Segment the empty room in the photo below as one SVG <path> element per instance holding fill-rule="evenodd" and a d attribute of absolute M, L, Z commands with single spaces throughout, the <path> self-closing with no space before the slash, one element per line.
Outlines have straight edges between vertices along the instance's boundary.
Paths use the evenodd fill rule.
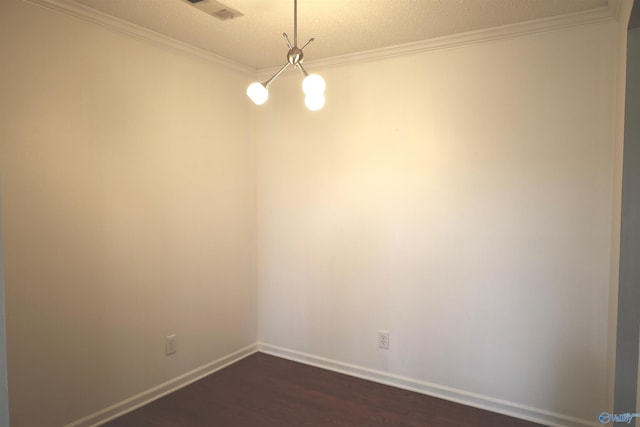
<path fill-rule="evenodd" d="M 627 0 L 0 0 L 0 427 L 351 426 L 459 427 L 480 426 L 594 426 L 635 423 L 640 414 L 638 389 L 640 274 L 640 10 Z"/>

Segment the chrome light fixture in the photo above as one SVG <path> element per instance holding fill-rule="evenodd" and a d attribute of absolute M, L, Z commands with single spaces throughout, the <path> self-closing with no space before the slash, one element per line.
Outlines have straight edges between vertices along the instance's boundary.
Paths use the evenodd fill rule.
<path fill-rule="evenodd" d="M 314 111 L 320 110 L 324 106 L 325 102 L 324 92 L 326 87 L 324 80 L 320 75 L 316 74 L 309 75 L 302 65 L 303 57 L 304 59 L 303 49 L 315 39 L 311 38 L 302 48 L 297 48 L 297 0 L 294 0 L 294 40 L 293 47 L 286 33 L 282 33 L 289 48 L 287 55 L 287 63 L 274 74 L 271 78 L 264 82 L 253 82 L 247 89 L 247 96 L 257 105 L 262 105 L 267 101 L 269 94 L 268 89 L 272 82 L 286 70 L 291 65 L 300 71 L 304 78 L 302 88 L 305 95 L 305 104 L 309 110 Z"/>

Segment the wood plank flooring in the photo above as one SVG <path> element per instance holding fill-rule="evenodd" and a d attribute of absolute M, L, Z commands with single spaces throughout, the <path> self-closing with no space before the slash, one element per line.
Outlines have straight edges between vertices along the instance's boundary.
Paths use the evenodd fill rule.
<path fill-rule="evenodd" d="M 199 381 L 108 423 L 106 427 L 308 427 L 314 426 L 365 427 L 389 426 L 404 427 L 532 427 L 540 425 L 392 387 L 305 365 L 260 353 L 256 353 Z"/>

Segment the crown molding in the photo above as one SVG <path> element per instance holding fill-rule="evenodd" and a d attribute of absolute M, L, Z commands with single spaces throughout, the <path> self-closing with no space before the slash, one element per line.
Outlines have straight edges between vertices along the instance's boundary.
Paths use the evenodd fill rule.
<path fill-rule="evenodd" d="M 606 6 L 585 11 L 473 31 L 371 50 L 309 61 L 305 64 L 320 68 L 325 68 L 384 59 L 399 56 L 463 47 L 486 42 L 509 38 L 565 29 L 577 26 L 619 20 L 622 8 L 621 3 L 630 0 L 609 0 Z M 281 67 L 274 67 L 259 69 L 244 65 L 221 56 L 116 17 L 107 14 L 70 0 L 23 0 L 23 1 L 95 24 L 138 40 L 143 40 L 160 47 L 166 47 L 186 53 L 199 58 L 251 76 L 268 76 L 277 71 Z"/>
<path fill-rule="evenodd" d="M 607 5 L 609 9 L 611 14 L 616 20 L 620 21 L 623 16 L 623 6 L 631 8 L 629 7 L 633 4 L 633 0 L 608 0 Z M 624 6 L 623 2 L 625 3 Z"/>
<path fill-rule="evenodd" d="M 255 74 L 256 69 L 236 62 L 154 31 L 99 11 L 71 0 L 22 0 L 28 3 L 92 23 L 135 39 L 145 41 L 159 47 L 170 48 L 225 67 L 241 73 L 251 75 Z"/>
<path fill-rule="evenodd" d="M 610 0 L 609 5 L 585 11 L 534 20 L 440 37 L 388 47 L 316 60 L 305 61 L 305 65 L 309 65 L 318 68 L 325 68 L 384 59 L 400 56 L 457 48 L 514 37 L 561 30 L 578 26 L 618 20 L 619 8 L 616 4 L 621 0 Z M 279 67 L 257 70 L 260 76 L 272 75 Z"/>

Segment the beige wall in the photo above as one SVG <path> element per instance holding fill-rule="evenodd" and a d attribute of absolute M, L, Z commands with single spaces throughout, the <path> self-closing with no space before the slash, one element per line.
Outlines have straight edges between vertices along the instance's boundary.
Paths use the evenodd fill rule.
<path fill-rule="evenodd" d="M 268 106 L 259 116 L 258 159 L 258 260 L 260 338 L 264 343 L 316 357 L 398 375 L 443 391 L 458 390 L 457 396 L 500 406 L 513 413 L 576 418 L 593 422 L 608 405 L 608 323 L 615 142 L 616 23 L 610 22 L 440 51 L 320 70 L 328 85 L 326 109 L 314 114 L 304 110 L 299 76 L 291 75 L 274 84 Z M 376 331 L 389 329 L 391 349 L 378 350 Z"/>
<path fill-rule="evenodd" d="M 257 336 L 263 343 L 381 371 L 518 407 L 594 421 L 607 404 L 609 284 L 614 200 L 616 25 L 611 22 L 446 50 L 321 70 L 328 83 L 327 106 L 317 114 L 305 110 L 297 73 L 285 74 L 272 87 L 269 103 L 258 110 L 241 95 L 250 77 L 166 48 L 160 48 L 18 0 L 0 0 L 0 169 L 9 374 L 12 427 L 51 426 L 72 422 L 255 342 Z M 177 332 L 180 351 L 168 359 L 164 354 L 164 336 Z M 376 330 L 391 331 L 391 350 L 377 350 Z"/>
<path fill-rule="evenodd" d="M 16 0 L 1 0 L 0 7 L 0 179 L 5 277 L 11 427 L 58 426 L 78 419 L 255 342 L 256 338 L 255 217 L 255 170 L 253 108 L 241 94 L 249 77 L 176 51 L 135 40 L 104 28 Z M 168 358 L 164 354 L 165 334 L 178 333 L 178 354 Z"/>

